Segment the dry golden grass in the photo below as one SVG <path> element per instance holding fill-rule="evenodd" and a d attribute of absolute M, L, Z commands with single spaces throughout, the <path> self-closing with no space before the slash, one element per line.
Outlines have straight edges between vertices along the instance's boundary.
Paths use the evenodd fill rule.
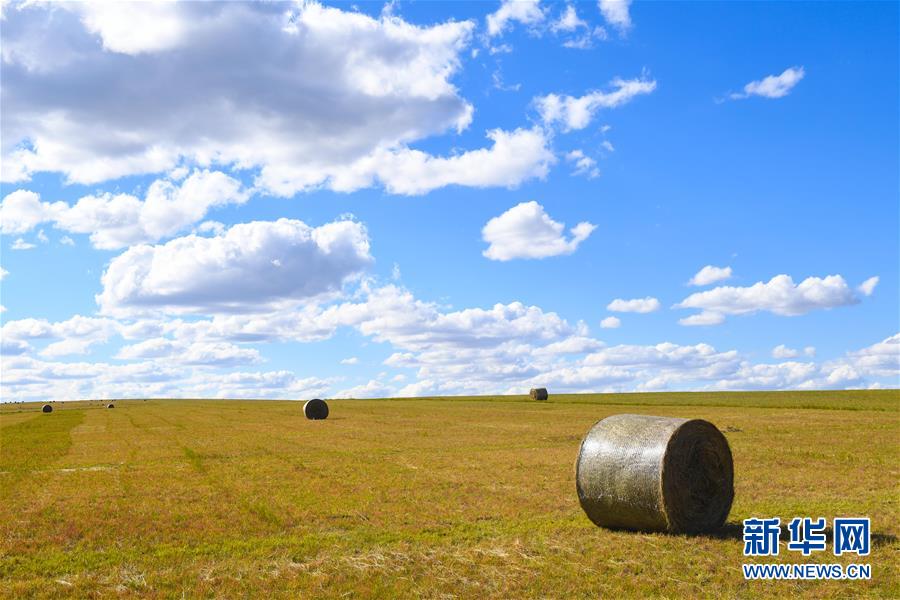
<path fill-rule="evenodd" d="M 900 597 L 898 479 L 900 445 L 900 392 L 552 396 L 547 403 L 510 398 L 331 401 L 328 421 L 306 421 L 301 403 L 257 401 L 117 401 L 114 411 L 97 402 L 56 404 L 53 414 L 40 414 L 40 405 L 4 405 L 0 415 L 0 594 L 7 597 L 388 597 L 774 597 Z M 706 418 L 724 430 L 735 456 L 736 497 L 727 528 L 718 536 L 691 537 L 606 531 L 593 526 L 582 513 L 575 494 L 573 466 L 581 437 L 597 419 L 623 412 Z M 876 535 L 872 554 L 865 561 L 818 552 L 808 559 L 782 548 L 781 562 L 869 562 L 874 574 L 869 582 L 744 582 L 740 521 L 751 516 L 843 516 L 871 516 Z"/>

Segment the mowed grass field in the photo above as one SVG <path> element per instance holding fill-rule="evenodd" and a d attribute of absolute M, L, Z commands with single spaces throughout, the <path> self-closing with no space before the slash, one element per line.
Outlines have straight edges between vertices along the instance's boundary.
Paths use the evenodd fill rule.
<path fill-rule="evenodd" d="M 56 403 L 53 414 L 40 414 L 38 405 L 2 405 L 0 415 L 0 597 L 420 597 L 461 598 L 786 597 L 900 597 L 900 391 L 861 392 L 576 395 L 554 396 L 544 404 L 517 397 L 331 401 L 328 421 L 307 421 L 298 402 L 149 400 L 116 402 L 113 410 L 98 402 Z M 575 492 L 574 465 L 581 438 L 596 420 L 622 412 L 706 418 L 723 430 L 734 452 L 736 497 L 727 526 L 716 535 L 696 537 L 609 531 L 595 527 L 582 513 Z M 779 557 L 752 562 L 871 563 L 872 581 L 764 582 L 743 580 L 741 520 L 752 516 L 781 518 L 871 516 L 874 538 L 870 557 L 834 557 L 830 549 L 807 558 L 782 546 Z"/>

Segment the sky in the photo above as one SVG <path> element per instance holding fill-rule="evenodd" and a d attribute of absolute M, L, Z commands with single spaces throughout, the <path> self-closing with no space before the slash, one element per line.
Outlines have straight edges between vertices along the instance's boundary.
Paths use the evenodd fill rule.
<path fill-rule="evenodd" d="M 0 135 L 0 342 L 0 400 L 5 401 L 138 397 L 283 398 L 525 393 L 537 385 L 556 392 L 896 388 L 900 382 L 900 231 L 898 3 L 679 3 L 603 1 L 598 2 L 184 3 L 3 3 Z"/>

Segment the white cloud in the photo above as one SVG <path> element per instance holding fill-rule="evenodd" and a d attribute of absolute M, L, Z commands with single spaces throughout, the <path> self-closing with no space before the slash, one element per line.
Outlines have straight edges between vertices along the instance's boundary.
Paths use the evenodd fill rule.
<path fill-rule="evenodd" d="M 546 354 L 552 355 L 575 354 L 579 354 L 599 349 L 605 345 L 602 342 L 585 336 L 574 335 L 557 342 L 554 342 L 543 347 L 541 351 Z"/>
<path fill-rule="evenodd" d="M 61 202 L 49 203 L 40 201 L 38 194 L 20 189 L 6 196 L 0 205 L 1 228 L 4 233 L 25 232 L 43 222 L 51 222 L 59 229 L 72 233 L 89 234 L 94 247 L 101 249 L 117 249 L 142 242 L 154 242 L 182 231 L 202 218 L 211 207 L 244 202 L 247 196 L 239 181 L 220 172 L 197 170 L 178 185 L 164 179 L 154 181 L 149 187 L 143 201 L 129 194 L 106 194 L 84 196 L 71 206 Z"/>
<path fill-rule="evenodd" d="M 75 244 L 74 240 L 71 237 L 67 236 L 63 236 L 59 239 L 60 245 L 74 246 Z"/>
<path fill-rule="evenodd" d="M 355 357 L 349 357 L 341 360 L 339 364 L 346 365 L 354 365 L 358 364 L 359 360 L 358 358 L 354 356 Z"/>
<path fill-rule="evenodd" d="M 596 161 L 592 158 L 585 155 L 582 150 L 576 149 L 566 154 L 566 161 L 573 162 L 576 167 L 572 174 L 575 175 L 584 175 L 591 179 L 598 177 L 600 172 L 596 165 Z"/>
<path fill-rule="evenodd" d="M 644 298 L 624 300 L 625 299 L 615 299 L 606 306 L 608 310 L 616 312 L 649 313 L 654 312 L 660 309 L 661 305 L 658 299 L 649 296 Z"/>
<path fill-rule="evenodd" d="M 783 344 L 781 344 L 772 349 L 772 357 L 776 359 L 784 359 L 795 358 L 800 356 L 800 352 L 797 350 L 788 347 Z"/>
<path fill-rule="evenodd" d="M 260 362 L 261 358 L 258 350 L 251 348 L 243 348 L 234 344 L 225 342 L 193 342 L 175 341 L 164 338 L 151 338 L 136 344 L 124 346 L 117 353 L 116 358 L 124 360 L 163 359 L 171 359 L 178 364 L 185 365 L 199 365 L 223 367 L 230 367 Z"/>
<path fill-rule="evenodd" d="M 474 150 L 465 165 L 410 149 L 409 145 L 432 136 L 467 128 L 474 112 L 452 81 L 475 26 L 472 20 L 417 26 L 389 13 L 377 18 L 312 2 L 299 4 L 186 2 L 138 7 L 141 31 L 135 31 L 131 8 L 68 3 L 56 7 L 41 3 L 15 3 L 4 12 L 4 95 L 2 159 L 4 181 L 25 181 L 37 172 L 60 172 L 71 182 L 94 183 L 136 174 L 176 172 L 187 164 L 207 167 L 219 165 L 258 172 L 257 184 L 267 191 L 285 195 L 322 186 L 343 190 L 382 181 L 393 190 L 423 190 L 451 183 L 470 185 L 464 171 L 489 150 Z M 400 169 L 410 166 L 443 168 L 443 160 L 458 168 L 448 183 L 404 183 Z M 504 9 L 508 17 L 493 22 L 538 18 L 516 1 Z M 471 185 L 514 185 L 502 175 L 498 184 L 483 171 Z"/>
<path fill-rule="evenodd" d="M 375 179 L 381 181 L 390 193 L 412 195 L 423 194 L 437 188 L 453 185 L 476 187 L 514 187 L 528 179 L 545 177 L 556 159 L 549 147 L 550 141 L 540 128 L 518 129 L 511 132 L 497 129 L 488 132 L 487 136 L 493 143 L 492 147 L 468 151 L 446 157 L 439 157 L 417 150 L 379 150 L 360 160 L 343 173 L 330 181 L 330 187 L 337 191 L 347 192 L 370 186 Z M 296 182 L 289 177 L 284 180 L 269 179 L 265 184 L 269 188 L 287 194 L 297 191 Z M 277 175 L 273 169 L 268 175 Z"/>
<path fill-rule="evenodd" d="M 0 269 L 0 281 L 1 281 L 6 278 L 7 275 L 9 275 L 9 272 L 3 268 L 1 266 Z"/>
<path fill-rule="evenodd" d="M 857 287 L 858 291 L 865 296 L 871 296 L 874 292 L 875 288 L 881 279 L 877 276 L 873 276 L 864 281 L 864 282 Z"/>
<path fill-rule="evenodd" d="M 570 230 L 572 237 L 567 239 L 564 234 L 565 225 L 551 219 L 542 206 L 534 201 L 519 204 L 500 215 L 489 220 L 482 230 L 482 237 L 490 246 L 482 252 L 484 256 L 492 260 L 506 261 L 518 258 L 536 259 L 573 253 L 582 242 L 590 236 L 596 226 L 587 222 L 581 222 Z"/>
<path fill-rule="evenodd" d="M 30 318 L 7 321 L 0 330 L 0 337 L 8 341 L 26 342 L 30 340 L 56 340 L 41 351 L 41 356 L 56 357 L 74 354 L 87 354 L 92 345 L 103 343 L 118 332 L 119 326 L 114 320 L 76 315 L 69 319 L 58 322 Z"/>
<path fill-rule="evenodd" d="M 125 364 L 115 364 L 84 362 L 52 362 L 19 356 L 4 359 L 4 376 L 2 382 L 3 401 L 26 400 L 39 401 L 51 397 L 60 400 L 70 400 L 88 398 L 136 398 L 157 397 L 180 398 L 264 398 L 297 399 L 323 395 L 336 381 L 312 377 L 302 378 L 289 371 L 245 372 L 220 373 L 211 369 L 217 365 L 202 364 L 185 366 L 176 362 L 147 361 Z"/>
<path fill-rule="evenodd" d="M 7 195 L 0 204 L 0 232 L 7 234 L 21 234 L 29 231 L 39 224 L 50 219 L 49 215 L 50 205 L 41 202 L 40 197 L 37 193 L 25 190 L 17 190 Z M 59 208 L 64 206 L 63 202 L 58 204 Z"/>
<path fill-rule="evenodd" d="M 598 0 L 599 8 L 606 22 L 623 33 L 628 31 L 632 25 L 629 9 L 632 0 Z"/>
<path fill-rule="evenodd" d="M 784 97 L 789 94 L 792 88 L 804 78 L 805 72 L 803 66 L 796 66 L 787 69 L 779 75 L 770 75 L 761 80 L 753 81 L 745 85 L 742 93 L 734 93 L 730 94 L 730 99 L 743 99 L 752 96 L 758 96 L 771 99 Z"/>
<path fill-rule="evenodd" d="M 41 356 L 53 358 L 63 356 L 88 354 L 90 350 L 90 346 L 95 342 L 88 339 L 64 339 L 50 344 L 39 353 Z"/>
<path fill-rule="evenodd" d="M 572 32 L 582 27 L 588 27 L 587 23 L 579 17 L 574 6 L 569 4 L 554 22 L 550 26 L 552 31 L 557 32 Z"/>
<path fill-rule="evenodd" d="M 718 325 L 724 322 L 725 316 L 720 313 L 709 311 L 705 311 L 679 319 L 678 323 L 685 326 L 709 326 Z"/>
<path fill-rule="evenodd" d="M 597 26 L 592 29 L 587 29 L 575 37 L 571 37 L 563 42 L 564 47 L 572 49 L 588 49 L 592 48 L 594 44 L 594 40 L 606 40 L 608 36 L 606 31 L 603 27 Z"/>
<path fill-rule="evenodd" d="M 607 140 L 605 140 L 601 142 L 601 146 L 609 152 L 614 152 L 615 150 L 614 146 Z"/>
<path fill-rule="evenodd" d="M 394 388 L 378 380 L 373 379 L 365 384 L 359 385 L 351 388 L 338 391 L 334 394 L 334 398 L 382 398 L 394 396 Z"/>
<path fill-rule="evenodd" d="M 601 320 L 600 324 L 601 328 L 608 329 L 613 329 L 621 327 L 621 320 L 617 317 L 613 316 L 609 316 Z"/>
<path fill-rule="evenodd" d="M 176 312 L 199 312 L 260 311 L 281 301 L 309 299 L 325 293 L 338 291 L 347 279 L 357 275 L 372 262 L 366 230 L 359 222 L 339 221 L 313 228 L 300 221 L 280 219 L 274 222 L 257 222 L 235 225 L 223 235 L 211 238 L 189 235 L 155 246 L 144 245 L 134 246 L 112 260 L 102 277 L 103 291 L 96 297 L 102 313 L 113 314 L 155 309 Z"/>
<path fill-rule="evenodd" d="M 11 244 L 10 248 L 13 250 L 29 250 L 35 248 L 35 244 L 27 242 L 22 238 L 18 238 Z"/>
<path fill-rule="evenodd" d="M 717 267 L 710 265 L 705 266 L 693 276 L 689 282 L 690 285 L 699 286 L 705 286 L 715 282 L 729 279 L 733 276 L 731 267 Z"/>
<path fill-rule="evenodd" d="M 539 0 L 503 0 L 499 9 L 486 17 L 487 33 L 492 37 L 502 34 L 508 27 L 511 22 L 518 22 L 527 25 L 532 25 L 542 22 L 545 16 L 539 5 Z"/>
<path fill-rule="evenodd" d="M 723 315 L 744 315 L 764 311 L 783 316 L 796 316 L 805 314 L 813 310 L 834 308 L 858 303 L 859 299 L 840 275 L 831 275 L 824 278 L 810 277 L 796 285 L 788 275 L 781 274 L 774 277 L 767 283 L 759 282 L 749 287 L 738 287 L 724 286 L 701 292 L 694 293 L 675 306 L 679 308 L 692 308 L 701 309 L 706 317 L 694 316 L 698 319 L 707 318 L 711 321 L 703 324 L 710 324 L 724 320 Z M 681 324 L 701 324 L 697 322 L 687 322 L 683 319 Z"/>
<path fill-rule="evenodd" d="M 617 77 L 609 83 L 613 90 L 608 92 L 594 91 L 580 97 L 552 94 L 536 97 L 534 101 L 541 118 L 546 125 L 561 124 L 564 131 L 579 130 L 589 125 L 594 116 L 600 109 L 617 107 L 627 103 L 637 96 L 650 93 L 656 89 L 656 81 L 644 77 L 636 79 L 626 80 Z"/>

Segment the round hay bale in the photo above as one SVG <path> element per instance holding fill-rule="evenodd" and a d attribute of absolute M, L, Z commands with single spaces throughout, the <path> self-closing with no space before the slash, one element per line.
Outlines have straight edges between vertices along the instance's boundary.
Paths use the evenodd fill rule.
<path fill-rule="evenodd" d="M 311 399 L 304 404 L 303 411 L 307 419 L 314 420 L 322 420 L 327 418 L 329 414 L 329 409 L 327 404 L 324 400 L 318 399 Z"/>
<path fill-rule="evenodd" d="M 530 391 L 530 396 L 532 400 L 543 401 L 547 400 L 549 396 L 546 388 L 532 388 Z"/>
<path fill-rule="evenodd" d="M 115 407 L 113 403 L 108 403 L 106 407 L 107 409 L 111 409 Z"/>
<path fill-rule="evenodd" d="M 712 424 L 703 420 L 623 414 L 608 417 L 596 423 L 582 441 L 576 465 L 576 485 L 580 504 L 587 515 L 596 525 L 608 528 L 693 534 L 711 531 L 722 527 L 728 514 L 734 497 L 732 456 L 725 436 Z"/>
<path fill-rule="evenodd" d="M 42 407 L 42 412 L 45 413 L 50 413 L 53 411 L 53 407 L 49 404 L 44 404 Z"/>

